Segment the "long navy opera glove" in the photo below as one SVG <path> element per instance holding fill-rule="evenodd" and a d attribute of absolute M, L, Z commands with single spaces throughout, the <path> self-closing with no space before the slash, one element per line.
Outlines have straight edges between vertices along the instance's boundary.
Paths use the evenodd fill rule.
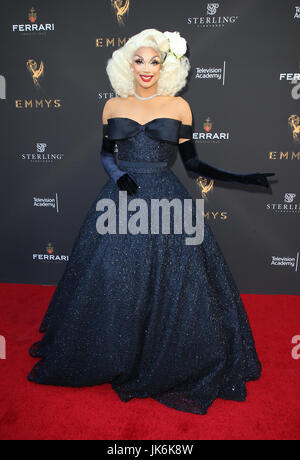
<path fill-rule="evenodd" d="M 246 184 L 261 185 L 267 188 L 271 188 L 267 178 L 269 176 L 274 176 L 276 173 L 247 173 L 245 174 L 222 170 L 206 163 L 198 158 L 197 152 L 194 143 L 193 138 L 189 140 L 178 144 L 180 154 L 186 170 L 187 170 L 212 179 L 217 179 L 225 181 L 234 181 Z"/>
<path fill-rule="evenodd" d="M 120 170 L 115 160 L 114 155 L 114 151 L 115 141 L 109 139 L 103 136 L 103 140 L 102 147 L 100 155 L 100 159 L 103 166 L 106 171 L 112 179 L 118 186 L 120 190 L 127 191 L 128 194 L 133 195 L 137 192 L 138 186 L 134 180 L 124 171 Z"/>

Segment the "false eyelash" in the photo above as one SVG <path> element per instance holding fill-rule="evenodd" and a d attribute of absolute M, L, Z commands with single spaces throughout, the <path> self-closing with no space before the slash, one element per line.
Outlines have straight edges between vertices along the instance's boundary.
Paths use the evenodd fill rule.
<path fill-rule="evenodd" d="M 136 62 L 134 63 L 137 63 L 144 62 L 139 59 L 138 59 L 134 61 Z M 158 61 L 154 61 L 151 63 L 159 64 L 159 62 Z"/>

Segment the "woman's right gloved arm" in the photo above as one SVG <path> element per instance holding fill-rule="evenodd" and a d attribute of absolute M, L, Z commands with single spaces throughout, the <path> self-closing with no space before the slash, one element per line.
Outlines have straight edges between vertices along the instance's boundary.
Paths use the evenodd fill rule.
<path fill-rule="evenodd" d="M 114 151 L 115 141 L 103 136 L 102 148 L 100 155 L 100 159 L 103 166 L 106 171 L 115 183 L 116 183 L 120 190 L 127 191 L 128 194 L 133 195 L 137 192 L 138 186 L 134 180 L 124 171 L 120 170 L 115 160 L 114 155 Z"/>

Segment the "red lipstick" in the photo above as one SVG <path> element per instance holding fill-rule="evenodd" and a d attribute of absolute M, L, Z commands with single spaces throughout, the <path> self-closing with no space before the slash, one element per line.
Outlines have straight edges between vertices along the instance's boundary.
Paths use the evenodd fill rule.
<path fill-rule="evenodd" d="M 140 75 L 140 79 L 141 77 L 142 81 L 147 82 L 151 81 L 151 80 L 153 76 Z"/>

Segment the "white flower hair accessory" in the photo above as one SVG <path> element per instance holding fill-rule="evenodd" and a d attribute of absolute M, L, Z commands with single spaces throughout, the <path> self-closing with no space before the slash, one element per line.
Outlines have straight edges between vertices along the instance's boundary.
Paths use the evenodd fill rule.
<path fill-rule="evenodd" d="M 187 44 L 186 40 L 182 37 L 178 31 L 172 32 L 166 31 L 163 34 L 168 40 L 169 45 L 169 49 L 165 57 L 164 62 L 168 59 L 168 61 L 173 62 L 171 61 L 175 62 L 178 58 L 179 62 L 186 52 L 187 48 Z"/>

